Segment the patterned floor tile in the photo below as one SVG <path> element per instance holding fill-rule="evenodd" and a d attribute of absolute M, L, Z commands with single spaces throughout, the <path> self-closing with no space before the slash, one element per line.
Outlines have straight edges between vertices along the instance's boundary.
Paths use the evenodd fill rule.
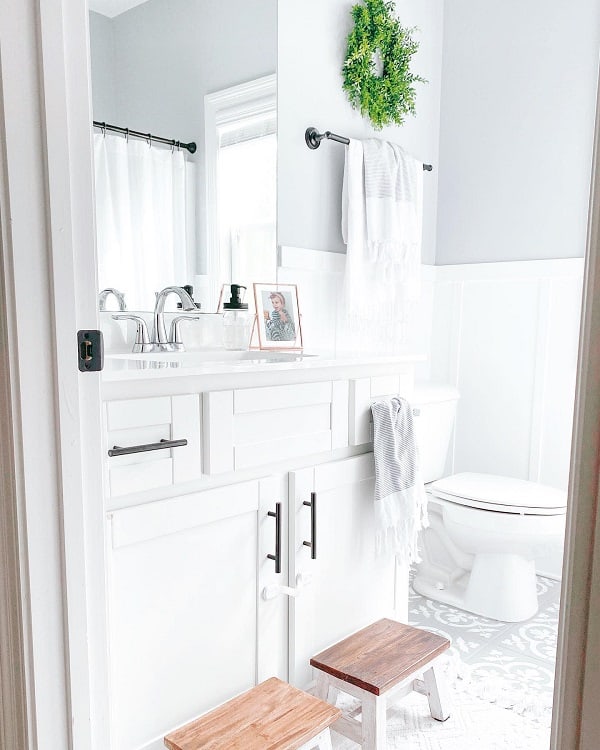
<path fill-rule="evenodd" d="M 528 621 L 520 623 L 508 623 L 486 618 L 422 597 L 411 589 L 409 601 L 409 622 L 447 637 L 453 642 L 449 653 L 448 674 L 455 677 L 455 683 L 478 697 L 535 718 L 550 726 L 558 623 L 560 583 L 546 578 L 538 577 L 537 584 L 539 607 L 538 613 Z"/>

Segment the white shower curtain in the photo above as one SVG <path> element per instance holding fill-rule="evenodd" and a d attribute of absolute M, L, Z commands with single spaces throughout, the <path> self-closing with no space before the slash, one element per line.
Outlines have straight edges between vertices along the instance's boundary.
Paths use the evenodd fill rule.
<path fill-rule="evenodd" d="M 191 283 L 192 277 L 186 263 L 188 239 L 186 235 L 186 163 L 182 151 L 150 146 L 144 141 L 95 132 L 94 142 L 97 240 L 99 288 L 115 287 L 125 294 L 128 310 L 148 310 L 154 307 L 154 293 L 167 285 Z"/>

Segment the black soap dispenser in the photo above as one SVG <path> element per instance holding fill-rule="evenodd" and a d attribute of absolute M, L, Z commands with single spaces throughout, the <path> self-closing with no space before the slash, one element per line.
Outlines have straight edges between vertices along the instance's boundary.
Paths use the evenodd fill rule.
<path fill-rule="evenodd" d="M 248 349 L 250 331 L 251 317 L 248 311 L 248 304 L 243 301 L 246 290 L 246 287 L 235 284 L 231 284 L 230 289 L 230 301 L 223 303 L 223 339 L 224 347 L 229 350 L 243 351 Z"/>

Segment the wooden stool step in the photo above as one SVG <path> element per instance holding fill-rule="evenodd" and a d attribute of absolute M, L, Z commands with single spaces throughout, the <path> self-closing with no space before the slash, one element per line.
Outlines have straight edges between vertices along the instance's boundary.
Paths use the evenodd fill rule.
<path fill-rule="evenodd" d="M 386 746 L 386 710 L 389 703 L 413 691 L 427 695 L 431 714 L 436 720 L 445 721 L 449 715 L 446 688 L 439 674 L 438 659 L 450 646 L 450 640 L 432 633 L 388 619 L 383 619 L 346 638 L 311 659 L 310 664 L 316 669 L 318 697 L 335 702 L 335 694 L 339 690 L 358 698 L 362 705 L 362 723 L 347 714 L 338 719 L 332 728 L 360 744 L 364 750 L 383 750 Z"/>
<path fill-rule="evenodd" d="M 325 750 L 331 750 L 329 727 L 340 716 L 341 711 L 327 703 L 287 684 L 273 677 L 166 736 L 164 742 L 169 750 L 309 750 L 315 747 Z"/>

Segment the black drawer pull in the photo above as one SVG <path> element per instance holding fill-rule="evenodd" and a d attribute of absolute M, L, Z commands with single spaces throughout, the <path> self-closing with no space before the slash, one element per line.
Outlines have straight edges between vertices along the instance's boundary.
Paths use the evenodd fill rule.
<path fill-rule="evenodd" d="M 267 558 L 275 561 L 275 573 L 277 574 L 281 573 L 281 502 L 277 502 L 275 505 L 276 511 L 268 511 L 267 515 L 275 518 L 275 554 L 268 554 Z"/>
<path fill-rule="evenodd" d="M 110 457 L 120 456 L 130 454 L 146 452 L 164 449 L 183 446 L 187 445 L 187 439 L 171 440 L 161 439 L 160 442 L 126 447 L 115 446 L 107 451 Z"/>
<path fill-rule="evenodd" d="M 316 492 L 311 492 L 311 501 L 303 501 L 303 505 L 311 508 L 311 541 L 303 541 L 303 545 L 309 547 L 311 550 L 311 559 L 315 560 L 317 553 L 317 512 L 316 508 L 317 494 Z"/>

